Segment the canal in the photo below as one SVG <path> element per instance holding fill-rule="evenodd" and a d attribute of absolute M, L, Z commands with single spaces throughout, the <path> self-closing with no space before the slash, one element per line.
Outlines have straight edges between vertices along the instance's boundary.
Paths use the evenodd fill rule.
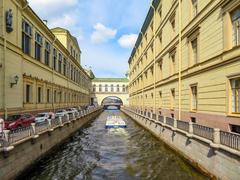
<path fill-rule="evenodd" d="M 106 110 L 99 117 L 86 125 L 60 146 L 45 158 L 39 162 L 19 179 L 37 179 L 42 180 L 55 179 L 59 180 L 66 179 L 91 179 L 96 180 L 109 179 L 124 180 L 141 179 L 178 180 L 201 179 L 207 179 L 209 178 L 203 175 L 183 160 L 174 152 L 158 140 L 147 131 L 139 126 L 132 120 L 121 112 L 116 110 Z M 126 122 L 128 126 L 126 129 L 105 129 L 104 125 L 107 117 L 111 115 L 120 115 Z"/>

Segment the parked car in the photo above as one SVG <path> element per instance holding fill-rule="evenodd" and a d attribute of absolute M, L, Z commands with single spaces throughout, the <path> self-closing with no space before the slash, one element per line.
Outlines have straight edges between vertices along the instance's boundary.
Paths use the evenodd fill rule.
<path fill-rule="evenodd" d="M 70 108 L 66 109 L 66 110 L 68 114 L 77 113 L 79 111 L 75 108 Z"/>
<path fill-rule="evenodd" d="M 62 117 L 66 115 L 67 113 L 67 111 L 63 109 L 62 110 L 58 110 L 55 115 L 57 116 L 55 117 Z"/>
<path fill-rule="evenodd" d="M 35 117 L 35 122 L 38 123 L 42 123 L 48 120 L 49 119 L 54 119 L 55 118 L 55 114 L 52 112 L 46 112 L 42 113 L 38 113 Z"/>
<path fill-rule="evenodd" d="M 5 121 L 5 128 L 11 130 L 23 127 L 27 127 L 31 125 L 31 123 L 34 123 L 35 121 L 35 116 L 34 116 L 30 114 L 19 114 L 15 115 L 11 115 L 9 116 L 8 117 Z"/>

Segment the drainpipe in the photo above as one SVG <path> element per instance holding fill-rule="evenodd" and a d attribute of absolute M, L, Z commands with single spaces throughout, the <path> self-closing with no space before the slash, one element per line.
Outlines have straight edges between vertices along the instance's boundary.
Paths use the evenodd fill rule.
<path fill-rule="evenodd" d="M 153 0 L 151 6 L 152 7 L 154 12 L 153 15 L 153 52 L 154 60 L 153 58 L 154 64 L 154 111 L 152 112 L 156 113 L 156 19 L 155 21 L 156 15 L 156 10 L 154 6 L 153 5 Z"/>
<path fill-rule="evenodd" d="M 181 120 L 181 91 L 182 81 L 181 77 L 182 73 L 181 75 L 182 61 L 182 39 L 181 41 L 182 33 L 182 11 L 181 13 L 182 9 L 182 4 L 181 0 L 178 0 L 179 6 L 179 29 L 178 27 L 179 31 L 179 52 L 178 54 L 179 58 L 178 56 L 179 60 L 179 75 L 178 79 L 179 83 L 179 89 L 178 87 L 179 93 L 178 91 L 179 97 L 179 112 L 178 117 L 179 115 L 178 119 Z"/>
<path fill-rule="evenodd" d="M 5 64 L 6 58 L 6 50 L 7 46 L 6 41 L 6 33 L 5 16 L 5 1 L 1 1 L 4 3 L 2 4 L 3 8 L 2 14 L 3 20 L 2 18 L 3 22 L 3 26 L 2 27 L 4 48 L 3 49 L 3 60 L 2 64 L 3 76 L 3 103 L 4 115 L 5 119 L 7 118 L 7 114 L 6 97 L 6 62 Z"/>
<path fill-rule="evenodd" d="M 54 94 L 53 84 L 54 78 L 54 71 L 53 60 L 52 62 L 52 106 L 53 112 L 55 112 L 55 108 L 54 103 L 55 100 L 54 97 L 55 99 Z M 54 46 L 54 44 L 57 38 L 55 37 L 51 44 L 52 46 L 53 48 Z"/>
<path fill-rule="evenodd" d="M 143 93 L 144 85 L 144 77 L 143 68 L 144 70 L 143 65 L 143 58 L 142 61 L 141 69 L 142 79 L 142 109 L 144 106 L 144 97 Z M 143 38 L 143 34 L 141 31 L 140 33 Z"/>
<path fill-rule="evenodd" d="M 68 74 L 67 74 L 67 87 L 68 87 L 68 91 L 69 91 L 69 73 L 71 73 L 71 72 L 68 72 Z M 69 97 L 67 98 L 67 105 L 69 107 L 69 102 L 68 101 L 69 100 Z M 69 53 L 69 55 L 68 55 L 68 61 L 70 57 L 72 55 Z M 70 69 L 70 68 L 69 69 Z M 68 95 L 67 96 L 68 96 Z"/>

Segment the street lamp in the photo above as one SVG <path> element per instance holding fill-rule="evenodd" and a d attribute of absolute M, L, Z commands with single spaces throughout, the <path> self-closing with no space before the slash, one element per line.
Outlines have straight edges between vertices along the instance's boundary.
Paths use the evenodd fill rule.
<path fill-rule="evenodd" d="M 10 84 L 11 88 L 14 86 L 12 85 L 17 85 L 18 81 L 19 81 L 19 77 L 17 75 L 15 76 L 14 76 L 11 83 Z"/>

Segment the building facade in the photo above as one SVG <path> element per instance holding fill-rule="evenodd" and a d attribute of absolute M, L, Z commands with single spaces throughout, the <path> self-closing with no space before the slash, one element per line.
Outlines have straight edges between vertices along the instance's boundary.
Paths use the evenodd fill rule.
<path fill-rule="evenodd" d="M 149 111 L 182 120 L 196 122 L 203 125 L 211 127 L 217 127 L 221 129 L 236 132 L 240 132 L 240 0 L 235 0 L 153 0 L 147 16 L 139 34 L 136 44 L 129 59 L 130 77 L 129 91 L 130 95 L 129 102 L 132 107 L 138 108 L 144 111 Z"/>
<path fill-rule="evenodd" d="M 68 30 L 61 28 L 55 28 L 51 30 L 46 25 L 29 6 L 27 0 L 0 0 L 0 64 L 0 115 L 6 115 L 10 113 L 34 111 L 54 110 L 60 108 L 72 106 L 83 106 L 89 104 L 90 100 L 90 95 L 91 79 L 81 66 L 81 52 L 76 38 L 72 36 Z"/>
<path fill-rule="evenodd" d="M 104 100 L 109 97 L 115 97 L 120 99 L 123 103 L 123 105 L 129 105 L 128 99 L 129 99 L 128 89 L 129 81 L 127 78 L 94 78 L 92 81 L 92 86 L 91 101 L 94 105 L 95 104 L 101 105 L 103 101 Z"/>

